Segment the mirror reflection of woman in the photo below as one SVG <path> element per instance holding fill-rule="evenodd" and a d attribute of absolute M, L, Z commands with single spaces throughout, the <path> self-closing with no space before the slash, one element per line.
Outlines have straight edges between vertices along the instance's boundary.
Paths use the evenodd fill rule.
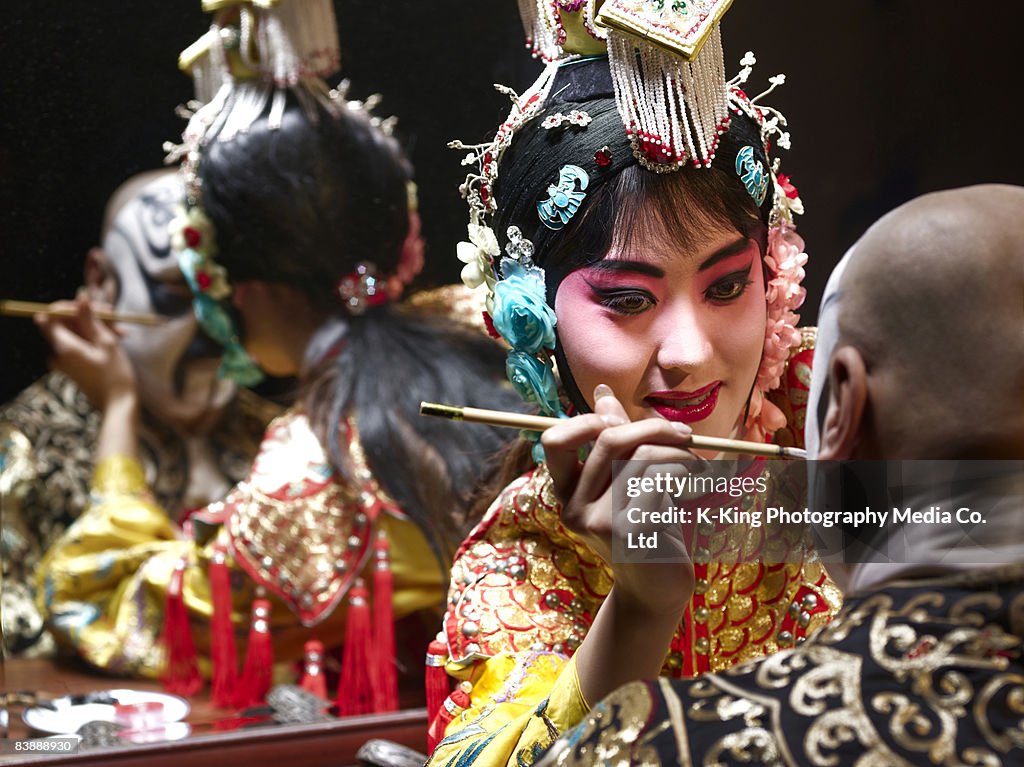
<path fill-rule="evenodd" d="M 524 442 L 506 464 L 505 481 L 455 559 L 442 640 L 432 643 L 428 662 L 459 680 L 432 723 L 432 764 L 527 765 L 596 701 L 626 681 L 658 675 L 694 676 L 791 646 L 831 618 L 841 598 L 819 562 L 802 559 L 779 563 L 764 554 L 780 541 L 764 538 L 744 564 L 726 564 L 745 544 L 728 525 L 700 525 L 679 534 L 693 560 L 645 565 L 618 561 L 612 556 L 613 500 L 611 482 L 615 461 L 644 460 L 666 465 L 718 456 L 689 449 L 691 434 L 800 445 L 813 335 L 796 330 L 805 257 L 792 217 L 802 211 L 798 195 L 767 154 L 769 144 L 789 144 L 777 113 L 752 102 L 735 83 L 719 85 L 729 118 L 714 118 L 705 154 L 650 132 L 660 104 L 639 86 L 627 100 L 618 89 L 632 60 L 674 67 L 672 55 L 656 51 L 637 56 L 630 41 L 627 57 L 571 56 L 550 65 L 536 85 L 520 98 L 492 144 L 470 147 L 464 164 L 478 164 L 463 188 L 471 207 L 470 242 L 460 247 L 466 282 L 485 286 L 494 328 L 512 345 L 507 372 L 520 393 L 547 415 L 572 416 L 544 432 L 536 446 Z M 558 5 L 562 45 L 551 58 L 599 49 L 591 18 L 595 3 L 587 1 L 578 13 Z M 624 110 L 636 110 L 633 138 L 624 130 Z M 700 57 L 716 56 L 717 30 Z M 755 494 L 739 502 L 752 509 L 765 500 Z M 708 107 L 690 103 L 694 125 Z M 706 93 L 715 84 L 696 79 L 691 88 Z M 766 472 L 767 464 L 754 462 L 747 472 Z"/>
<path fill-rule="evenodd" d="M 232 78 L 190 121 L 180 156 L 189 205 L 171 225 L 173 242 L 203 330 L 222 345 L 221 373 L 247 386 L 266 373 L 300 378 L 298 405 L 270 425 L 250 475 L 221 502 L 197 512 L 182 530 L 153 504 L 136 457 L 137 382 L 114 330 L 94 320 L 87 301 L 73 320 L 39 317 L 60 369 L 71 375 L 104 413 L 91 507 L 50 552 L 39 573 L 45 611 L 56 638 L 89 662 L 114 673 L 162 678 L 175 691 L 192 694 L 211 676 L 215 704 L 240 707 L 261 699 L 270 685 L 271 662 L 306 660 L 305 685 L 324 694 L 324 670 L 338 662 L 322 655 L 345 644 L 338 703 L 345 714 L 396 708 L 395 652 L 419 657 L 423 625 L 435 622 L 443 602 L 445 573 L 469 498 L 507 434 L 419 418 L 418 402 L 451 394 L 507 410 L 519 401 L 500 378 L 502 351 L 479 329 L 397 301 L 424 263 L 410 167 L 385 122 L 311 74 L 334 72 L 337 44 L 330 1 L 296 0 L 265 9 L 242 7 L 217 18 L 212 54 L 232 64 Z M 236 56 L 254 46 L 244 68 Z"/>

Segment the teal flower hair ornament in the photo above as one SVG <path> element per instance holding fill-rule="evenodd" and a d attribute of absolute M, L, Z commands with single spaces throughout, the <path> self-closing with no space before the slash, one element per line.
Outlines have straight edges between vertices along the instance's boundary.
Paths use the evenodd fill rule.
<path fill-rule="evenodd" d="M 555 414 L 560 411 L 557 386 L 550 361 L 546 360 L 542 361 L 535 357 L 524 352 L 511 350 L 506 361 L 506 373 L 515 390 L 524 400 L 537 405 L 544 413 Z"/>
<path fill-rule="evenodd" d="M 170 222 L 171 244 L 177 256 L 178 265 L 193 295 L 193 308 L 198 322 L 204 331 L 224 349 L 218 372 L 220 377 L 248 387 L 255 386 L 264 378 L 264 373 L 242 346 L 231 315 L 222 303 L 231 293 L 225 269 L 213 259 L 216 249 L 212 224 L 199 207 L 192 207 L 182 211 Z"/>
<path fill-rule="evenodd" d="M 523 237 L 518 227 L 510 226 L 507 231 L 506 257 L 500 261 L 501 277 L 495 282 L 490 304 L 491 320 L 496 331 L 511 347 L 506 360 L 506 374 L 518 394 L 526 401 L 537 406 L 542 414 L 558 417 L 567 417 L 561 406 L 552 357 L 555 344 L 556 316 L 546 301 L 545 271 L 532 263 L 533 244 Z M 535 441 L 533 453 L 536 461 L 544 459 L 537 432 L 528 432 L 523 435 Z"/>
<path fill-rule="evenodd" d="M 469 242 L 458 243 L 457 256 L 463 264 L 462 280 L 471 289 L 482 287 L 487 289 L 485 323 L 492 335 L 505 341 L 510 348 L 506 364 L 506 373 L 516 391 L 528 402 L 536 405 L 542 414 L 564 418 L 553 361 L 556 318 L 546 299 L 545 272 L 533 263 L 534 246 L 515 225 L 507 228 L 505 256 L 498 260 L 501 253 L 496 235 L 488 223 L 497 208 L 494 192 L 501 158 L 519 129 L 541 112 L 558 68 L 558 61 L 552 61 L 534 85 L 521 96 L 505 86 L 494 86 L 511 99 L 512 109 L 490 142 L 470 146 L 456 140 L 449 143 L 450 148 L 469 151 L 462 161 L 463 166 L 475 166 L 460 186 L 460 193 L 469 205 Z M 538 213 L 544 222 L 544 211 L 550 209 L 550 218 L 563 224 L 579 206 L 587 181 L 574 175 L 566 183 L 565 192 Z M 583 129 L 590 121 L 589 116 L 581 112 L 562 117 L 562 121 Z M 533 458 L 538 464 L 544 457 L 537 432 L 523 432 L 524 437 L 534 441 Z"/>
<path fill-rule="evenodd" d="M 553 349 L 555 344 L 555 314 L 547 304 L 543 270 L 536 267 L 526 267 L 515 261 L 507 258 L 502 261 L 503 279 L 495 283 L 492 312 L 492 319 L 495 328 L 514 349 L 536 355 L 546 349 Z"/>

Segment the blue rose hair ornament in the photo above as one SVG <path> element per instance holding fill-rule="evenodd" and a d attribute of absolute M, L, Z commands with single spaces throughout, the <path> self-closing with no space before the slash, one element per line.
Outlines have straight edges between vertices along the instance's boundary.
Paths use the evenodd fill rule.
<path fill-rule="evenodd" d="M 501 278 L 494 283 L 493 293 L 489 298 L 489 310 L 494 329 L 510 346 L 506 367 L 507 376 L 519 395 L 536 406 L 542 414 L 558 417 L 565 417 L 559 398 L 551 352 L 555 347 L 556 314 L 547 303 L 544 270 L 532 263 L 533 244 L 523 237 L 518 227 L 512 226 L 507 231 L 506 256 L 500 260 Z"/>

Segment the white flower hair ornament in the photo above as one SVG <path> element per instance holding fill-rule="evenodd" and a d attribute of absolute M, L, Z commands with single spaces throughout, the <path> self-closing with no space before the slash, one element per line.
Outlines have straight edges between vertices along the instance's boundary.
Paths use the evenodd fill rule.
<path fill-rule="evenodd" d="M 513 109 L 490 143 L 467 146 L 460 141 L 449 142 L 449 148 L 469 151 L 461 164 L 475 167 L 460 187 L 460 192 L 469 205 L 468 241 L 457 244 L 457 256 L 463 264 L 462 281 L 473 290 L 484 286 L 487 290 L 485 322 L 492 336 L 503 339 L 509 347 L 506 363 L 506 373 L 515 390 L 543 414 L 556 417 L 566 417 L 559 398 L 559 386 L 554 372 L 555 314 L 547 303 L 545 271 L 533 262 L 534 246 L 515 225 L 507 228 L 505 255 L 501 256 L 498 238 L 488 222 L 496 209 L 493 191 L 500 159 L 518 130 L 541 111 L 557 67 L 556 62 L 548 67 L 534 86 L 521 97 L 507 87 L 496 85 L 496 89 L 510 97 Z M 587 119 L 574 114 L 571 124 L 585 129 Z M 534 444 L 534 460 L 543 460 L 540 444 Z M 540 434 L 531 431 L 523 436 L 536 440 Z"/>
<path fill-rule="evenodd" d="M 548 65 L 535 84 L 521 98 L 511 88 L 495 83 L 495 89 L 509 97 L 512 103 L 510 114 L 498 129 L 493 141 L 474 145 L 467 145 L 457 139 L 448 143 L 449 148 L 468 151 L 461 162 L 462 166 L 474 166 L 458 189 L 469 206 L 468 242 L 460 242 L 457 246 L 457 256 L 465 265 L 462 271 L 462 280 L 471 290 L 486 284 L 488 292 L 487 308 L 491 311 L 497 267 L 496 260 L 500 254 L 497 237 L 487 222 L 496 210 L 493 190 L 498 174 L 498 162 L 520 128 L 542 110 L 559 64 L 555 62 Z"/>

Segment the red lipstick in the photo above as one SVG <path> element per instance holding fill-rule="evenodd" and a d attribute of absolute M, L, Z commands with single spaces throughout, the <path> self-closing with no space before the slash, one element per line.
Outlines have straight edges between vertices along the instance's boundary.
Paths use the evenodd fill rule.
<path fill-rule="evenodd" d="M 675 391 L 667 391 L 655 392 L 644 398 L 647 404 L 667 420 L 686 423 L 694 423 L 708 418 L 716 408 L 718 395 L 721 385 L 721 381 L 716 381 L 694 392 Z"/>

